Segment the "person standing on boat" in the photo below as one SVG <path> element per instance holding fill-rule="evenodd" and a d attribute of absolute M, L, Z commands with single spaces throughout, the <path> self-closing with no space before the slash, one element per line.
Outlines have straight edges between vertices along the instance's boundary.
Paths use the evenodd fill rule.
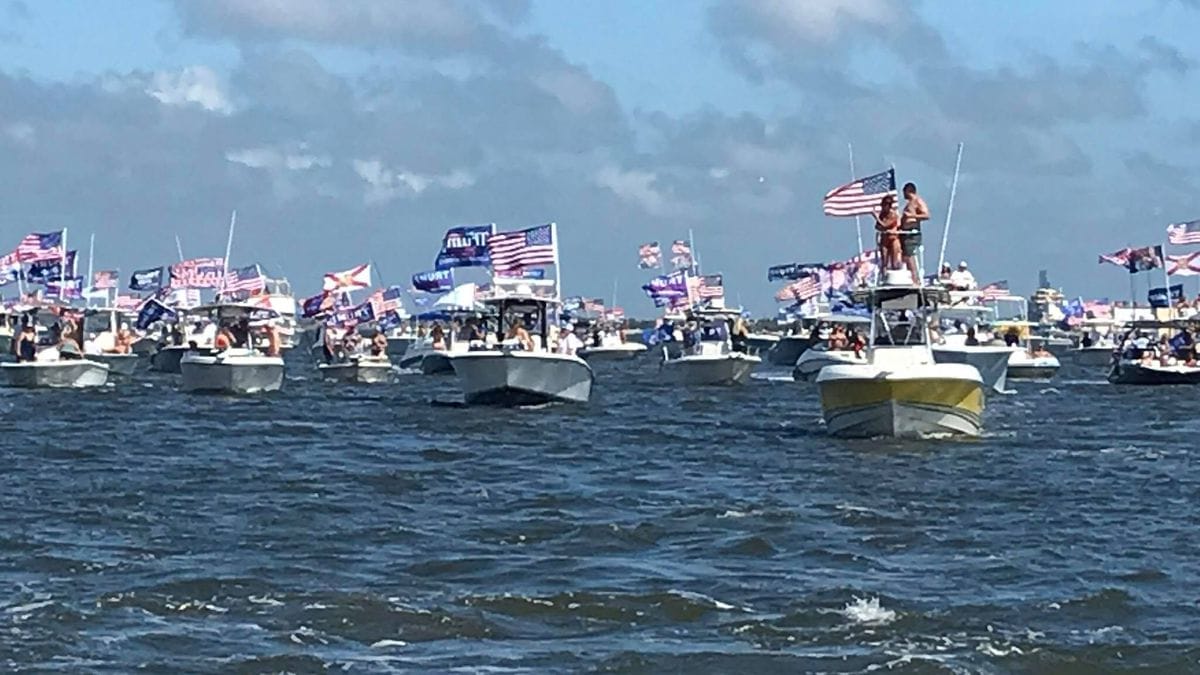
<path fill-rule="evenodd" d="M 20 333 L 13 342 L 13 348 L 18 362 L 32 362 L 36 360 L 37 346 L 37 340 L 36 331 L 32 323 L 25 323 L 22 327 Z"/>
<path fill-rule="evenodd" d="M 904 261 L 911 273 L 914 281 L 919 279 L 916 256 L 922 244 L 921 227 L 922 223 L 930 218 L 930 214 L 926 203 L 918 193 L 914 183 L 910 182 L 904 185 L 903 192 L 906 202 L 901 219 L 900 232 L 901 247 Z"/>
<path fill-rule="evenodd" d="M 875 228 L 878 233 L 879 247 L 882 260 L 882 266 L 884 270 L 898 269 L 902 256 L 902 249 L 899 235 L 900 221 L 894 207 L 895 199 L 893 195 L 889 194 L 882 198 L 878 213 L 873 214 L 876 222 Z"/>

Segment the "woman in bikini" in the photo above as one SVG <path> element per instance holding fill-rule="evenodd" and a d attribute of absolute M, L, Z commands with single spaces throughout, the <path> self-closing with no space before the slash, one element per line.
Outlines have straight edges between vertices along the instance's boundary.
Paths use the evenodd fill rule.
<path fill-rule="evenodd" d="M 887 270 L 899 268 L 902 262 L 902 248 L 899 234 L 900 222 L 898 215 L 894 207 L 895 197 L 889 194 L 881 200 L 879 212 L 874 215 L 876 223 L 876 229 L 879 234 L 879 247 L 883 269 Z"/>

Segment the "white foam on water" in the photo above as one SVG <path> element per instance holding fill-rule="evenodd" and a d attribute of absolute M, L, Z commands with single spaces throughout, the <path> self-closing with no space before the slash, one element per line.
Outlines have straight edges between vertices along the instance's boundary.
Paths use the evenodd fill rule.
<path fill-rule="evenodd" d="M 731 509 L 717 515 L 717 519 L 738 518 L 743 518 L 761 514 L 758 510 L 742 511 Z"/>
<path fill-rule="evenodd" d="M 989 642 L 985 642 L 977 647 L 977 651 L 988 656 L 997 657 L 1004 657 L 1014 655 L 1021 655 L 1025 652 L 1015 645 L 1007 647 L 998 647 L 993 645 Z"/>
<path fill-rule="evenodd" d="M 4 612 L 11 614 L 24 614 L 54 604 L 54 600 L 44 600 L 42 601 L 29 603 L 22 605 L 12 606 L 4 608 Z"/>
<path fill-rule="evenodd" d="M 897 618 L 897 613 L 882 606 L 877 596 L 869 599 L 854 597 L 852 602 L 846 604 L 839 613 L 857 624 L 878 626 L 889 624 Z"/>
<path fill-rule="evenodd" d="M 724 602 L 703 594 L 694 592 L 675 590 L 668 591 L 669 594 L 698 603 L 707 604 L 721 611 L 730 611 L 753 612 L 751 608 L 740 607 Z"/>
<path fill-rule="evenodd" d="M 777 373 L 751 373 L 751 379 L 759 381 L 774 382 L 786 382 L 790 383 L 795 381 L 793 376 L 789 373 L 785 374 Z"/>
<path fill-rule="evenodd" d="M 370 647 L 376 649 L 380 649 L 392 647 L 405 647 L 409 643 L 399 640 L 382 639 L 371 644 Z"/>
<path fill-rule="evenodd" d="M 255 604 L 271 606 L 282 606 L 284 603 L 268 596 L 257 596 L 251 595 L 247 598 L 250 603 Z"/>

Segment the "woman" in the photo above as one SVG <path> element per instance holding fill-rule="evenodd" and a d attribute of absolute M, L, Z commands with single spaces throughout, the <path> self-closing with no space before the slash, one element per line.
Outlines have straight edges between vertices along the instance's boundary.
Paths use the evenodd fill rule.
<path fill-rule="evenodd" d="M 521 321 L 514 320 L 510 325 L 505 339 L 517 342 L 524 351 L 534 351 L 534 345 L 531 336 L 524 326 Z"/>
<path fill-rule="evenodd" d="M 386 354 L 388 343 L 387 338 L 382 331 L 377 331 L 372 339 L 371 346 L 371 355 L 378 358 L 382 357 Z"/>
<path fill-rule="evenodd" d="M 878 236 L 883 268 L 887 270 L 899 268 L 902 262 L 902 251 L 899 233 L 900 223 L 898 215 L 894 207 L 895 197 L 889 194 L 881 199 L 879 212 L 874 214 Z"/>

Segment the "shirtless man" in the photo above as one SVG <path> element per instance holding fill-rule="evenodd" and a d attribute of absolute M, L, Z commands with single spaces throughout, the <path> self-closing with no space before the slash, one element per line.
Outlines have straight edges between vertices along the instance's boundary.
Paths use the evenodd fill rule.
<path fill-rule="evenodd" d="M 915 282 L 919 280 L 916 258 L 917 251 L 921 245 L 921 224 L 930 218 L 929 211 L 925 201 L 918 194 L 914 183 L 910 182 L 903 185 L 903 194 L 906 201 L 901 218 L 901 245 L 905 263 L 910 271 Z"/>

